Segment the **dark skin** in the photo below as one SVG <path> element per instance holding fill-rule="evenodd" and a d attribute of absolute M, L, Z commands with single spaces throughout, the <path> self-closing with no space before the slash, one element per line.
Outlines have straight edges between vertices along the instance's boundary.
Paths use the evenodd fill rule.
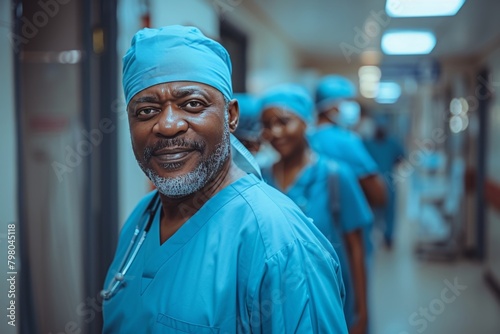
<path fill-rule="evenodd" d="M 155 85 L 136 94 L 131 100 L 128 106 L 128 117 L 133 149 L 136 157 L 144 166 L 153 170 L 161 177 L 168 178 L 187 174 L 195 169 L 200 163 L 214 153 L 217 145 L 222 141 L 224 134 L 225 103 L 223 95 L 216 89 L 210 86 L 193 82 L 172 82 Z M 203 188 L 191 194 L 181 197 L 170 197 L 160 193 L 162 208 L 160 227 L 160 244 L 167 240 L 212 197 L 221 190 L 246 174 L 233 163 L 230 154 L 219 171 L 207 182 Z M 150 158 L 146 160 L 144 152 L 147 148 L 151 148 L 159 142 L 167 139 L 179 139 L 189 143 L 195 142 L 204 144 L 204 150 L 192 147 L 178 146 L 154 150 Z M 229 130 L 232 134 L 237 127 L 239 112 L 237 100 L 231 100 L 228 107 Z M 182 211 L 178 208 L 189 208 Z"/>
<path fill-rule="evenodd" d="M 259 150 L 260 148 L 260 142 L 256 140 L 249 140 L 241 138 L 238 138 L 241 143 L 248 149 L 248 151 L 255 155 Z"/>
<path fill-rule="evenodd" d="M 359 179 L 358 180 L 360 185 L 364 193 L 367 200 L 372 207 L 377 207 L 385 205 L 387 200 L 386 193 L 386 187 L 384 182 L 380 175 L 376 174 L 372 174 Z M 333 108 L 330 110 L 319 114 L 318 119 L 318 125 L 329 124 L 333 124 L 332 120 L 338 112 L 337 108 Z M 330 114 L 330 117 L 326 116 Z"/>
<path fill-rule="evenodd" d="M 364 262 L 364 252 L 362 231 L 358 229 L 352 232 L 344 234 L 344 236 L 350 263 L 350 266 L 354 282 L 355 298 L 357 313 L 359 317 L 357 322 L 349 328 L 349 334 L 362 334 L 366 333 L 368 320 L 367 299 L 367 284 L 365 267 Z"/>
<path fill-rule="evenodd" d="M 273 167 L 273 173 L 280 189 L 285 190 L 294 182 L 300 172 L 311 160 L 311 153 L 305 137 L 306 125 L 302 120 L 293 114 L 278 108 L 269 108 L 264 110 L 261 118 L 263 125 L 263 135 L 264 139 L 268 140 L 274 148 L 280 155 L 281 159 Z M 362 234 L 360 229 L 355 230 L 344 234 L 344 237 L 353 278 L 357 313 L 359 316 L 358 322 L 349 328 L 349 333 L 354 334 L 361 334 L 366 333 L 368 317 L 367 306 L 366 278 Z"/>
<path fill-rule="evenodd" d="M 310 154 L 306 141 L 303 135 L 306 129 L 305 123 L 293 114 L 278 108 L 270 108 L 263 111 L 262 118 L 264 139 L 268 140 L 275 150 L 280 154 L 281 158 L 273 167 L 273 172 L 281 189 L 286 189 L 295 179 L 297 175 L 309 161 Z"/>

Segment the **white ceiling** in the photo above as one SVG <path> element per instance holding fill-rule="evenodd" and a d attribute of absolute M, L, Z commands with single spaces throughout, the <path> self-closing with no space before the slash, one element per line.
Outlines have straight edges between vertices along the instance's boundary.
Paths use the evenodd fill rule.
<path fill-rule="evenodd" d="M 257 13 L 277 28 L 301 53 L 305 59 L 315 61 L 348 60 L 342 50 L 352 47 L 352 61 L 361 63 L 359 55 L 362 51 L 372 49 L 380 50 L 380 37 L 385 30 L 406 28 L 431 29 L 437 36 L 437 45 L 429 56 L 383 56 L 381 61 L 385 64 L 418 62 L 426 58 L 459 58 L 473 56 L 483 51 L 489 45 L 499 38 L 500 34 L 500 0 L 468 0 L 456 15 L 452 17 L 416 18 L 390 18 L 384 15 L 385 0 L 246 0 L 242 4 Z M 362 40 L 360 31 L 365 31 L 368 26 L 371 33 L 369 40 Z"/>

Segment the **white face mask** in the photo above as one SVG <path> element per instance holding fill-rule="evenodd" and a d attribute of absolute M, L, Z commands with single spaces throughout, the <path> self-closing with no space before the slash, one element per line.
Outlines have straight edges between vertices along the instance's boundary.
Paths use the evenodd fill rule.
<path fill-rule="evenodd" d="M 357 131 L 362 138 L 365 139 L 371 139 L 374 137 L 376 128 L 375 123 L 372 118 L 364 117 L 360 120 L 358 127 L 357 126 Z"/>
<path fill-rule="evenodd" d="M 345 128 L 353 128 L 358 123 L 360 119 L 361 109 L 359 103 L 353 101 L 346 100 L 338 102 L 338 109 L 339 111 L 336 120 L 337 124 Z"/>

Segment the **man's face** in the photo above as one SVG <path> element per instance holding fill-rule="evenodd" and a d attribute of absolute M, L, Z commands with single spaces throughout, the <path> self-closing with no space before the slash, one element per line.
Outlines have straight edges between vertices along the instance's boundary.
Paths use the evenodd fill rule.
<path fill-rule="evenodd" d="M 155 85 L 140 92 L 133 97 L 128 106 L 129 123 L 134 154 L 141 168 L 163 195 L 171 197 L 182 197 L 193 193 L 202 188 L 217 175 L 228 158 L 230 150 L 229 133 L 229 125 L 237 122 L 237 112 L 227 112 L 224 97 L 218 90 L 207 85 L 191 82 L 173 82 Z"/>

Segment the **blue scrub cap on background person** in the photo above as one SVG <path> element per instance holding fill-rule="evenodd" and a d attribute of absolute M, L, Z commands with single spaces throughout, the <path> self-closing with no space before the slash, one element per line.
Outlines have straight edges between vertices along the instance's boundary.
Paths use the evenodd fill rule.
<path fill-rule="evenodd" d="M 188 81 L 206 84 L 219 90 L 229 101 L 232 97 L 232 88 L 231 77 L 232 67 L 230 57 L 225 48 L 217 42 L 205 36 L 198 28 L 174 25 L 155 29 L 145 28 L 137 32 L 132 39 L 131 46 L 123 58 L 123 87 L 127 106 L 134 95 L 147 88 L 162 83 L 178 81 Z"/>
<path fill-rule="evenodd" d="M 238 102 L 240 114 L 239 115 L 239 120 L 237 128 L 234 134 L 237 138 L 248 140 L 258 140 L 261 134 L 262 128 L 260 120 L 260 103 L 259 99 L 255 96 L 250 94 L 244 93 L 234 93 L 233 98 L 237 100 Z"/>
<path fill-rule="evenodd" d="M 356 98 L 357 90 L 354 84 L 348 79 L 342 76 L 338 75 L 327 75 L 322 78 L 319 82 L 316 89 L 316 97 L 315 99 L 317 110 L 321 112 L 338 102 L 340 100 L 351 99 Z"/>
<path fill-rule="evenodd" d="M 303 87 L 297 84 L 282 84 L 272 88 L 265 92 L 261 98 L 261 109 L 263 110 L 274 107 L 283 109 L 293 113 L 303 120 L 306 124 L 310 125 L 313 121 L 314 116 L 313 113 L 313 102 L 307 90 Z"/>

